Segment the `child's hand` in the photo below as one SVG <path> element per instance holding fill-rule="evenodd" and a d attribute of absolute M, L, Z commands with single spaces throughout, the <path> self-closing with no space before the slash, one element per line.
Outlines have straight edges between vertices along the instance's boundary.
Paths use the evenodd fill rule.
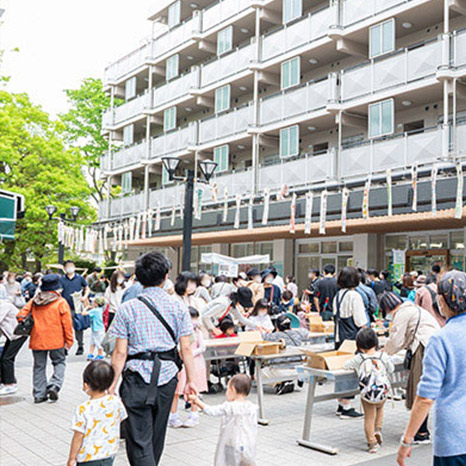
<path fill-rule="evenodd" d="M 198 396 L 194 394 L 190 394 L 189 396 L 188 394 L 188 400 L 190 403 L 194 403 L 198 400 Z"/>

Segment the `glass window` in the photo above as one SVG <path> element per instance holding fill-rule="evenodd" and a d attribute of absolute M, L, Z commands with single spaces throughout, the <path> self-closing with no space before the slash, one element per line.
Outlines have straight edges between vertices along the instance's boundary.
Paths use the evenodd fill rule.
<path fill-rule="evenodd" d="M 413 236 L 409 238 L 409 249 L 427 249 L 428 247 L 427 239 L 425 235 L 420 235 L 416 236 Z"/>
<path fill-rule="evenodd" d="M 131 125 L 125 126 L 123 129 L 123 142 L 124 146 L 128 146 L 133 144 L 134 140 L 134 126 L 132 123 Z"/>
<path fill-rule="evenodd" d="M 307 289 L 309 285 L 309 270 L 314 268 L 321 269 L 320 264 L 320 256 L 307 256 L 309 257 L 298 256 L 297 261 L 297 284 L 299 289 L 302 290 Z"/>
<path fill-rule="evenodd" d="M 373 58 L 393 51 L 395 47 L 395 34 L 394 19 L 392 19 L 371 27 L 370 30 L 370 34 L 369 57 Z"/>
<path fill-rule="evenodd" d="M 233 26 L 228 26 L 228 27 L 218 32 L 217 39 L 217 54 L 220 55 L 233 49 Z"/>
<path fill-rule="evenodd" d="M 464 232 L 463 230 L 458 230 L 450 233 L 450 249 L 465 249 Z"/>
<path fill-rule="evenodd" d="M 302 16 L 302 0 L 283 0 L 283 23 L 285 24 L 296 18 Z"/>
<path fill-rule="evenodd" d="M 131 192 L 132 190 L 132 172 L 127 172 L 122 174 L 121 182 L 122 194 L 127 194 Z"/>
<path fill-rule="evenodd" d="M 229 165 L 229 145 L 223 145 L 214 149 L 214 154 L 213 161 L 217 163 L 217 166 L 214 172 L 218 173 L 228 171 Z"/>
<path fill-rule="evenodd" d="M 464 263 L 464 256 L 460 255 L 452 255 L 450 261 L 450 263 L 453 268 L 457 270 L 463 271 L 465 270 Z"/>
<path fill-rule="evenodd" d="M 350 256 L 338 256 L 337 269 L 339 271 L 340 271 L 345 267 L 352 266 L 352 257 Z"/>
<path fill-rule="evenodd" d="M 287 157 L 297 155 L 299 154 L 299 126 L 298 125 L 287 128 L 280 129 L 280 157 Z"/>
<path fill-rule="evenodd" d="M 169 28 L 171 28 L 177 25 L 181 22 L 181 2 L 182 1 L 178 0 L 177 1 L 170 5 L 168 11 L 168 24 Z"/>
<path fill-rule="evenodd" d="M 385 249 L 391 252 L 392 249 L 403 250 L 407 249 L 408 245 L 408 239 L 407 235 L 387 235 L 385 241 L 386 246 Z"/>
<path fill-rule="evenodd" d="M 448 235 L 446 234 L 440 234 L 436 235 L 430 235 L 430 248 L 435 249 L 443 249 L 448 248 Z"/>
<path fill-rule="evenodd" d="M 233 244 L 232 247 L 232 257 L 238 258 L 241 257 L 246 257 L 254 254 L 254 245 L 251 241 L 251 243 L 243 243 Z"/>
<path fill-rule="evenodd" d="M 315 253 L 319 253 L 319 249 L 320 243 L 316 242 L 312 242 L 312 243 L 299 244 L 299 246 L 298 250 L 299 254 Z"/>
<path fill-rule="evenodd" d="M 166 79 L 169 80 L 174 78 L 178 76 L 179 74 L 179 55 L 177 54 L 170 57 L 166 60 Z"/>
<path fill-rule="evenodd" d="M 281 90 L 286 89 L 290 87 L 298 85 L 300 82 L 300 57 L 296 57 L 292 59 L 282 63 L 281 68 Z"/>
<path fill-rule="evenodd" d="M 125 84 L 125 100 L 127 101 L 135 97 L 136 95 L 136 86 L 137 82 L 136 81 L 136 77 L 131 77 L 133 78 L 128 79 Z"/>
<path fill-rule="evenodd" d="M 215 105 L 216 113 L 218 113 L 229 109 L 230 107 L 230 91 L 231 85 L 227 85 L 217 89 L 215 95 Z"/>
<path fill-rule="evenodd" d="M 352 252 L 353 250 L 353 242 L 351 241 L 347 241 L 343 242 L 340 242 L 339 245 L 339 252 Z"/>
<path fill-rule="evenodd" d="M 322 242 L 322 254 L 335 253 L 337 252 L 337 243 L 335 242 Z"/>
<path fill-rule="evenodd" d="M 255 254 L 262 255 L 267 255 L 267 253 L 270 257 L 270 261 L 273 261 L 274 256 L 273 252 L 274 252 L 273 242 L 259 242 L 255 244 Z"/>
<path fill-rule="evenodd" d="M 176 107 L 172 107 L 170 108 L 165 110 L 164 113 L 164 131 L 166 132 L 176 128 Z"/>
<path fill-rule="evenodd" d="M 378 137 L 389 134 L 394 133 L 394 102 L 392 98 L 387 100 L 369 105 L 369 138 Z"/>

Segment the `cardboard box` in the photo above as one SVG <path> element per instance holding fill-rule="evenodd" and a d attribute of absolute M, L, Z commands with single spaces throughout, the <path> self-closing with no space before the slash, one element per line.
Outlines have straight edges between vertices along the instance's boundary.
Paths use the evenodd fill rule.
<path fill-rule="evenodd" d="M 236 355 L 246 356 L 257 355 L 261 355 L 278 354 L 282 346 L 282 342 L 268 342 L 263 340 L 260 332 L 244 332 L 239 334 L 240 342 L 239 346 L 235 352 Z"/>
<path fill-rule="evenodd" d="M 320 315 L 316 314 L 309 315 L 309 319 L 310 332 L 323 333 L 334 333 L 335 326 L 333 321 L 323 321 Z"/>
<path fill-rule="evenodd" d="M 350 359 L 353 358 L 356 351 L 356 342 L 347 340 L 343 342 L 338 351 L 334 351 L 318 353 L 303 349 L 303 350 L 308 356 L 308 365 L 311 367 L 324 370 L 334 370 L 343 369 L 344 363 Z"/>

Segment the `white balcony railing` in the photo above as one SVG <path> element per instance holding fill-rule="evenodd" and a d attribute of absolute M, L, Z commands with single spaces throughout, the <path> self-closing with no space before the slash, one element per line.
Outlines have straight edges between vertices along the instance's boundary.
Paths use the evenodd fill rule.
<path fill-rule="evenodd" d="M 241 13 L 251 5 L 251 0 L 221 0 L 211 6 L 203 10 L 202 15 L 202 30 L 205 32 L 218 25 Z"/>
<path fill-rule="evenodd" d="M 197 122 L 193 122 L 187 126 L 161 135 L 152 139 L 151 144 L 151 159 L 157 158 L 163 156 L 180 152 L 186 151 L 188 147 L 195 145 L 197 142 Z"/>
<path fill-rule="evenodd" d="M 260 111 L 260 124 L 265 125 L 315 111 L 319 109 L 324 108 L 327 104 L 331 90 L 329 88 L 330 85 L 337 85 L 335 80 L 326 79 L 316 82 L 309 82 L 305 85 L 295 89 L 288 90 L 261 100 Z"/>
<path fill-rule="evenodd" d="M 149 39 L 147 42 L 134 51 L 122 58 L 105 69 L 104 80 L 105 83 L 116 81 L 118 81 L 127 74 L 137 69 L 145 64 L 151 53 L 151 45 Z"/>
<path fill-rule="evenodd" d="M 324 9 L 310 14 L 306 17 L 288 26 L 286 25 L 277 31 L 269 34 L 262 37 L 262 61 L 266 61 L 309 43 L 326 35 L 329 27 L 332 24 L 334 16 L 331 8 Z"/>
<path fill-rule="evenodd" d="M 408 83 L 435 75 L 437 69 L 442 63 L 442 40 L 436 40 L 419 47 L 412 50 L 405 49 L 387 58 L 371 62 L 370 64 L 343 71 L 341 73 L 341 97 L 342 101 L 346 101 L 396 86 Z"/>
<path fill-rule="evenodd" d="M 241 108 L 237 108 L 227 113 L 213 116 L 199 122 L 199 143 L 203 144 L 238 134 L 247 131 L 249 124 L 252 123 L 253 111 L 253 106 L 246 106 Z"/>
<path fill-rule="evenodd" d="M 464 67 L 466 64 L 466 30 L 463 30 L 455 34 L 453 41 L 454 46 L 453 51 L 454 55 L 453 59 L 453 63 L 455 67 Z"/>
<path fill-rule="evenodd" d="M 150 194 L 149 203 L 149 207 L 154 210 L 160 205 L 160 209 L 174 208 L 172 207 L 179 208 L 179 206 L 184 204 L 184 186 L 180 184 L 178 185 L 173 185 L 164 187 L 157 189 L 151 190 Z"/>
<path fill-rule="evenodd" d="M 139 193 L 133 195 L 117 198 L 111 200 L 110 217 L 113 218 L 132 214 L 140 212 L 143 210 L 144 202 L 144 193 Z"/>
<path fill-rule="evenodd" d="M 112 170 L 113 170 L 129 166 L 137 163 L 142 160 L 146 158 L 147 145 L 145 141 L 138 144 L 128 147 L 123 148 L 117 152 L 113 154 L 112 166 Z"/>
<path fill-rule="evenodd" d="M 244 71 L 248 69 L 251 61 L 254 57 L 255 48 L 254 43 L 241 48 L 238 48 L 232 52 L 213 61 L 201 67 L 201 86 L 204 87 Z"/>
<path fill-rule="evenodd" d="M 121 105 L 114 108 L 114 113 L 113 124 L 116 125 L 120 124 L 125 121 L 138 116 L 142 116 L 144 110 L 148 108 L 150 104 L 149 98 L 150 94 L 147 92 L 129 101 L 124 103 Z"/>
<path fill-rule="evenodd" d="M 191 88 L 199 88 L 199 67 L 195 67 L 188 73 L 183 75 L 178 78 L 168 82 L 165 84 L 153 89 L 153 107 L 156 108 L 164 105 L 172 101 L 188 95 Z"/>
<path fill-rule="evenodd" d="M 216 181 L 217 185 L 218 199 L 223 200 L 225 196 L 225 186 L 227 190 L 228 199 L 234 197 L 238 194 L 252 193 L 253 189 L 253 183 L 254 173 L 251 167 L 248 169 L 236 172 L 226 173 L 221 173 L 214 176 L 212 183 Z"/>
<path fill-rule="evenodd" d="M 372 0 L 368 2 L 367 0 L 341 0 L 342 22 L 345 27 L 380 13 L 393 7 L 399 5 L 411 2 L 413 0 Z"/>

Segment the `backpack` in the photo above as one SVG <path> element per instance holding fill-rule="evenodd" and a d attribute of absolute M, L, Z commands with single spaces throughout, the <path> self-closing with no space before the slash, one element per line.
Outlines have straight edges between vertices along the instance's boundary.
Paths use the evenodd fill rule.
<path fill-rule="evenodd" d="M 362 354 L 363 361 L 358 371 L 359 387 L 362 399 L 368 403 L 372 403 L 373 404 L 382 402 L 386 400 L 388 395 L 391 390 L 391 387 L 387 372 L 385 365 L 379 356 L 365 357 Z"/>

